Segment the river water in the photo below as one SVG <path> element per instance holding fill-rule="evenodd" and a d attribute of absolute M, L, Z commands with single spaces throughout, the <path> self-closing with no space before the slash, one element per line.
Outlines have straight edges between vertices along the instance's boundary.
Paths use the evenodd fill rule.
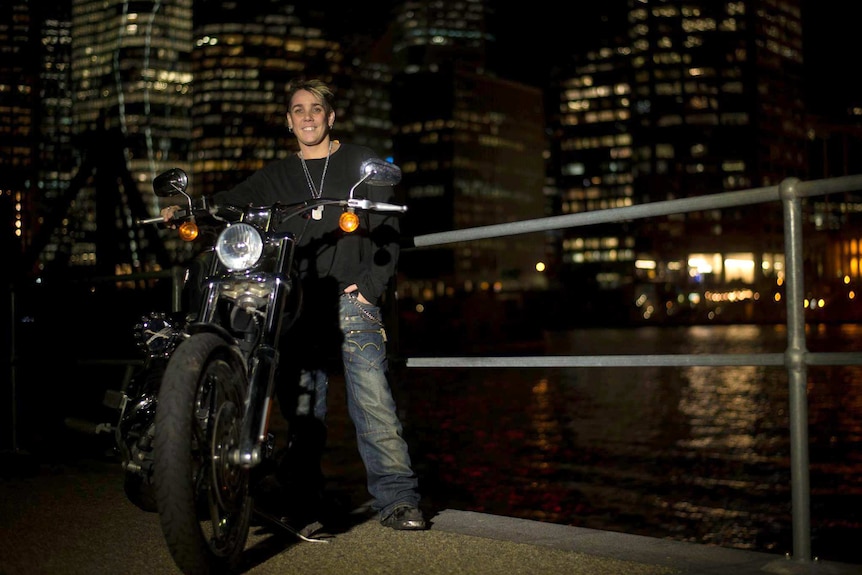
<path fill-rule="evenodd" d="M 439 508 L 451 507 L 542 521 L 781 554 L 792 553 L 788 377 L 783 367 L 734 366 L 730 367 L 494 368 L 407 368 L 398 372 L 394 389 L 426 503 Z M 808 370 L 812 554 L 825 560 L 862 563 L 857 547 L 862 538 L 862 366 L 813 366 Z M 728 325 L 618 329 L 590 329 L 547 333 L 541 348 L 522 355 L 682 354 L 695 353 L 782 353 L 786 347 L 785 326 Z M 806 337 L 808 351 L 862 351 L 862 325 L 825 325 L 809 327 Z"/>

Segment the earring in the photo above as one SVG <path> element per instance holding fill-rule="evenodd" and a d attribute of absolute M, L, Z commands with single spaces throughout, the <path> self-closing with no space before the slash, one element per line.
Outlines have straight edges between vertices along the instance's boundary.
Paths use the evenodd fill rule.
<path fill-rule="evenodd" d="M 332 129 L 334 124 L 329 124 L 329 129 Z"/>
<path fill-rule="evenodd" d="M 288 131 L 290 132 L 294 131 L 293 130 L 292 126 L 288 126 Z"/>

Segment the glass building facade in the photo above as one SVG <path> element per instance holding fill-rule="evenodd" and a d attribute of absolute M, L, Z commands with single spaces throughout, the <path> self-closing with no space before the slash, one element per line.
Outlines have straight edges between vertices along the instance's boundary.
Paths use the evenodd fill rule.
<path fill-rule="evenodd" d="M 85 159 L 80 169 L 93 172 L 94 179 L 82 183 L 81 191 L 70 208 L 70 219 L 78 228 L 72 232 L 76 237 L 70 264 L 78 266 L 91 264 L 107 274 L 159 268 L 168 262 L 156 260 L 152 247 L 157 243 L 152 227 L 143 228 L 134 225 L 135 219 L 158 213 L 159 202 L 150 189 L 154 176 L 171 167 L 188 168 L 191 134 L 191 98 L 192 0 L 174 0 L 170 2 L 129 2 L 122 0 L 72 0 L 72 75 L 73 121 Z"/>
<path fill-rule="evenodd" d="M 561 207 L 565 214 L 778 184 L 785 177 L 807 175 L 801 10 L 799 0 L 761 0 L 708 2 L 630 1 L 609 4 L 603 44 L 582 54 L 561 76 L 557 116 Z M 691 294 L 738 282 L 767 292 L 782 282 L 783 227 L 780 204 L 756 210 L 741 208 L 697 212 L 574 231 L 563 240 L 564 275 L 571 283 L 600 290 L 613 289 L 638 305 L 640 317 L 681 313 L 691 307 Z"/>

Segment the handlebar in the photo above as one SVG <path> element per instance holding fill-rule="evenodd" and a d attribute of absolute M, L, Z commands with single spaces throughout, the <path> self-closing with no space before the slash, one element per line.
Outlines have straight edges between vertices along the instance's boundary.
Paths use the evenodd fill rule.
<path fill-rule="evenodd" d="M 350 189 L 347 199 L 318 198 L 290 205 L 276 204 L 269 206 L 222 206 L 228 211 L 239 217 L 247 209 L 264 210 L 269 209 L 275 212 L 279 212 L 284 220 L 325 205 L 339 205 L 350 211 L 357 209 L 370 211 L 391 212 L 406 212 L 407 206 L 354 198 L 354 192 L 360 184 L 383 187 L 396 185 L 401 179 L 401 169 L 396 165 L 378 158 L 370 158 L 362 162 L 359 171 L 359 179 Z M 174 168 L 157 175 L 153 181 L 153 190 L 156 195 L 163 198 L 178 195 L 184 196 L 188 203 L 188 210 L 177 209 L 168 223 L 161 217 L 144 218 L 136 221 L 140 225 L 164 223 L 177 224 L 191 220 L 198 215 L 205 217 L 209 216 L 223 222 L 231 220 L 231 215 L 225 217 L 221 214 L 218 206 L 211 205 L 207 196 L 201 196 L 195 200 L 187 192 L 189 178 L 185 171 L 179 168 Z"/>
<path fill-rule="evenodd" d="M 276 205 L 272 208 L 284 210 L 288 214 L 287 219 L 293 215 L 300 214 L 311 210 L 318 206 L 325 205 L 337 205 L 345 208 L 370 211 L 403 213 L 407 211 L 407 205 L 393 204 L 385 202 L 377 202 L 366 199 L 351 198 L 345 199 L 338 199 L 322 197 L 308 200 L 300 203 Z M 174 223 L 189 219 L 190 214 L 188 209 L 177 209 L 170 221 Z M 139 225 L 146 225 L 166 223 L 162 216 L 153 217 L 136 220 Z M 215 217 L 219 206 L 205 203 L 200 212 Z M 231 209 L 240 210 L 239 206 L 226 206 Z M 191 211 L 196 213 L 197 209 Z"/>

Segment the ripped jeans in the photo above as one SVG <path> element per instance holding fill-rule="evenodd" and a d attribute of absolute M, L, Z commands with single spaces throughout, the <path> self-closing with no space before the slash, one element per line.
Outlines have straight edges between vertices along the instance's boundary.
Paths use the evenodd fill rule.
<path fill-rule="evenodd" d="M 373 498 L 372 507 L 383 519 L 400 504 L 419 505 L 418 480 L 412 469 L 406 441 L 402 438 L 402 429 L 388 380 L 388 368 L 385 331 L 378 306 L 360 303 L 355 293 L 341 295 L 339 303 L 339 324 L 343 337 L 341 348 L 348 412 L 356 428 L 358 449 L 366 470 L 368 491 Z M 323 370 L 301 371 L 299 385 L 313 401 L 313 416 L 319 422 L 326 420 L 328 377 Z M 299 403 L 299 411 L 311 412 L 312 405 Z"/>

